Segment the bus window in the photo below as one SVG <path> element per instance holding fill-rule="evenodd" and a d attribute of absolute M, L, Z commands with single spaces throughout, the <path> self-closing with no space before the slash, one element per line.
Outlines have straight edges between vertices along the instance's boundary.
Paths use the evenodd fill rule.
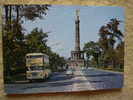
<path fill-rule="evenodd" d="M 30 67 L 29 67 L 31 71 L 38 70 L 44 70 L 44 67 L 42 66 L 32 66 Z"/>

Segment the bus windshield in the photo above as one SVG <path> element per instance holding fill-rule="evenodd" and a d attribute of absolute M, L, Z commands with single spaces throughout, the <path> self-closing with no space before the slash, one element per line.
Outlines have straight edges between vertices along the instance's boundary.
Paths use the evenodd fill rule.
<path fill-rule="evenodd" d="M 31 71 L 38 70 L 44 70 L 44 67 L 42 66 L 32 66 L 27 69 Z"/>
<path fill-rule="evenodd" d="M 30 59 L 38 58 L 42 58 L 44 56 L 40 55 L 35 55 L 37 56 L 27 56 L 27 58 L 32 58 Z"/>

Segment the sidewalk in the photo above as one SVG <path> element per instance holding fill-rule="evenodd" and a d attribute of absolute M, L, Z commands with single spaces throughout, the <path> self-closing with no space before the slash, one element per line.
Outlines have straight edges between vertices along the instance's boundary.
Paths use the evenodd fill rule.
<path fill-rule="evenodd" d="M 93 68 L 96 70 L 104 71 L 113 73 L 122 74 L 125 72 L 118 72 L 110 70 L 103 69 L 97 68 Z"/>

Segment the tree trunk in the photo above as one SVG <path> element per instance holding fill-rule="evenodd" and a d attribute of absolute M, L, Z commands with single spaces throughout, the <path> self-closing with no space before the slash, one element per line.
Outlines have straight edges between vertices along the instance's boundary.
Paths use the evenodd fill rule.
<path fill-rule="evenodd" d="M 12 6 L 10 4 L 9 9 L 9 19 L 11 22 L 12 14 Z"/>
<path fill-rule="evenodd" d="M 5 10 L 5 23 L 8 23 L 8 13 L 9 13 L 8 9 L 8 5 L 6 5 L 4 6 Z"/>
<path fill-rule="evenodd" d="M 16 22 L 19 23 L 19 10 L 20 6 L 16 6 Z"/>
<path fill-rule="evenodd" d="M 11 23 L 12 19 L 12 6 L 10 4 L 9 9 L 9 26 L 11 30 L 11 25 L 12 21 Z"/>

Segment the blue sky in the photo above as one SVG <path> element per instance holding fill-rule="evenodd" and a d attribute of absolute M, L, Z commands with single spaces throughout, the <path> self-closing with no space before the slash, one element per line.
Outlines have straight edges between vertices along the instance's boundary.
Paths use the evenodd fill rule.
<path fill-rule="evenodd" d="M 98 31 L 101 26 L 106 24 L 107 23 L 108 23 L 111 18 L 116 18 L 120 20 L 124 21 L 124 13 L 124 9 L 120 7 L 94 6 L 70 6 L 52 5 L 49 10 L 47 14 L 44 19 L 37 19 L 37 20 L 33 22 L 29 21 L 25 21 L 24 24 L 25 29 L 29 32 L 34 28 L 37 27 L 42 28 L 44 32 L 46 32 L 50 31 L 52 33 L 49 33 L 48 42 L 47 44 L 52 48 L 52 50 L 60 55 L 68 58 L 69 56 L 70 58 L 70 51 L 73 50 L 74 50 L 75 32 L 75 13 L 76 9 L 80 9 L 80 39 L 81 43 L 80 45 L 82 50 L 84 43 L 85 43 L 89 41 L 97 41 L 99 37 L 98 35 Z M 124 22 L 119 27 L 123 33 L 124 31 Z"/>

